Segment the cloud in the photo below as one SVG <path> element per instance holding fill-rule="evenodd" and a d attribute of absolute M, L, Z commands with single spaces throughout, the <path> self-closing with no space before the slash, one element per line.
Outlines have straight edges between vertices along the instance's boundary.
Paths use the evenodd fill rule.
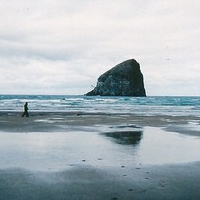
<path fill-rule="evenodd" d="M 31 1 L 27 0 L 11 1 L 1 0 L 0 5 L 1 20 L 0 23 L 1 28 L 0 39 L 0 75 L 2 88 L 0 89 L 0 93 L 40 93 L 79 94 L 83 94 L 90 90 L 90 85 L 95 85 L 99 75 L 119 63 L 130 58 L 134 58 L 140 63 L 142 71 L 144 75 L 148 95 L 200 95 L 197 89 L 199 87 L 198 82 L 200 73 L 199 64 L 200 59 L 198 53 L 200 49 L 198 42 L 200 39 L 200 17 L 199 10 L 200 6 L 198 0 L 189 1 L 189 0 L 166 1 L 158 0 L 143 1 L 129 0 L 125 1 L 119 0 L 114 1 L 110 0 L 95 1 L 89 0 L 78 1 L 50 0 Z M 182 91 L 183 84 L 190 86 L 187 90 Z"/>

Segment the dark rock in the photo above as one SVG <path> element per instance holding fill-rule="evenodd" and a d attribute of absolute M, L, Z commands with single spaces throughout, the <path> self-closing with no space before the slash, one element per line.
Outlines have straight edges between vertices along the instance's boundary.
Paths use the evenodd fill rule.
<path fill-rule="evenodd" d="M 143 75 L 140 70 L 140 66 L 135 59 L 130 59 L 119 64 L 114 67 L 106 72 L 98 78 L 98 81 L 96 87 L 91 91 L 86 94 L 88 96 L 93 96 L 97 95 L 104 96 L 146 96 L 145 87 L 144 89 Z"/>

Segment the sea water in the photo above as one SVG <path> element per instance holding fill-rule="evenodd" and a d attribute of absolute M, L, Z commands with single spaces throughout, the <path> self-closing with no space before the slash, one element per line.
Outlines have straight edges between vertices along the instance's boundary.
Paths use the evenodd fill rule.
<path fill-rule="evenodd" d="M 29 112 L 76 112 L 99 113 L 130 113 L 138 115 L 149 116 L 161 115 L 180 116 L 200 116 L 200 97 L 196 96 L 195 97 L 185 96 L 161 96 L 139 97 L 109 97 L 95 96 L 73 95 L 0 95 L 0 111 L 23 111 L 23 104 L 28 101 L 29 105 Z"/>

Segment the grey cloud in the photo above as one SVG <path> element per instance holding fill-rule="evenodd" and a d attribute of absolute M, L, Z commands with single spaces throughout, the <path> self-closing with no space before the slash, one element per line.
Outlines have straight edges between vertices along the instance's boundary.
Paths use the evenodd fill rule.
<path fill-rule="evenodd" d="M 172 0 L 167 1 L 157 0 L 144 1 L 128 0 L 127 1 L 119 0 L 114 1 L 110 0 L 95 1 L 89 0 L 78 1 L 50 0 L 31 1 L 27 0 L 11 1 L 1 0 L 0 5 L 1 20 L 0 23 L 1 28 L 0 39 L 0 69 L 6 77 L 16 77 L 9 81 L 2 77 L 2 85 L 6 88 L 20 92 L 20 86 L 25 83 L 28 84 L 30 79 L 32 82 L 37 76 L 38 84 L 34 84 L 34 92 L 48 89 L 50 94 L 54 88 L 60 87 L 60 92 L 73 91 L 87 91 L 90 84 L 95 84 L 98 76 L 106 70 L 112 67 L 125 59 L 134 58 L 141 64 L 141 68 L 144 73 L 149 94 L 155 94 L 154 88 L 155 82 L 159 82 L 161 89 L 156 91 L 160 94 L 168 92 L 168 94 L 177 94 L 180 88 L 180 83 L 193 84 L 193 88 L 199 87 L 195 83 L 198 79 L 199 73 L 198 64 L 200 60 L 198 53 L 200 48 L 197 44 L 200 39 L 200 23 L 199 4 L 198 0 L 189 1 L 189 0 L 176 1 Z M 26 80 L 19 74 L 14 75 L 14 71 L 10 70 L 20 68 L 27 76 Z M 196 89 L 186 91 L 187 94 L 197 94 Z M 180 75 L 183 71 L 187 71 L 189 75 L 184 74 Z M 192 77 L 196 80 L 193 82 L 189 81 Z M 41 69 L 40 73 L 36 72 Z"/>

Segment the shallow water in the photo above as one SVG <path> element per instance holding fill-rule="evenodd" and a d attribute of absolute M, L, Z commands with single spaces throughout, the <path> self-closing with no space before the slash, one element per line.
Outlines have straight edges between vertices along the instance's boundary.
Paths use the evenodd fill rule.
<path fill-rule="evenodd" d="M 146 127 L 144 131 L 144 135 L 143 140 L 141 140 L 140 146 L 137 152 L 140 158 L 141 163 L 146 164 L 175 164 L 191 162 L 200 161 L 200 137 L 191 136 L 179 134 L 180 133 L 167 132 L 158 128 L 154 128 Z"/>
<path fill-rule="evenodd" d="M 38 132 L 24 133 L 14 133 L 0 132 L 0 168 L 22 168 L 36 170 L 56 170 L 54 171 L 65 169 L 75 165 L 91 165 L 98 168 L 121 166 L 126 166 L 151 165 L 176 164 L 200 161 L 200 138 L 198 137 L 183 135 L 165 131 L 159 128 L 146 127 L 142 129 L 138 127 L 96 127 L 96 131 L 74 131 L 51 133 L 53 132 L 45 133 Z"/>

